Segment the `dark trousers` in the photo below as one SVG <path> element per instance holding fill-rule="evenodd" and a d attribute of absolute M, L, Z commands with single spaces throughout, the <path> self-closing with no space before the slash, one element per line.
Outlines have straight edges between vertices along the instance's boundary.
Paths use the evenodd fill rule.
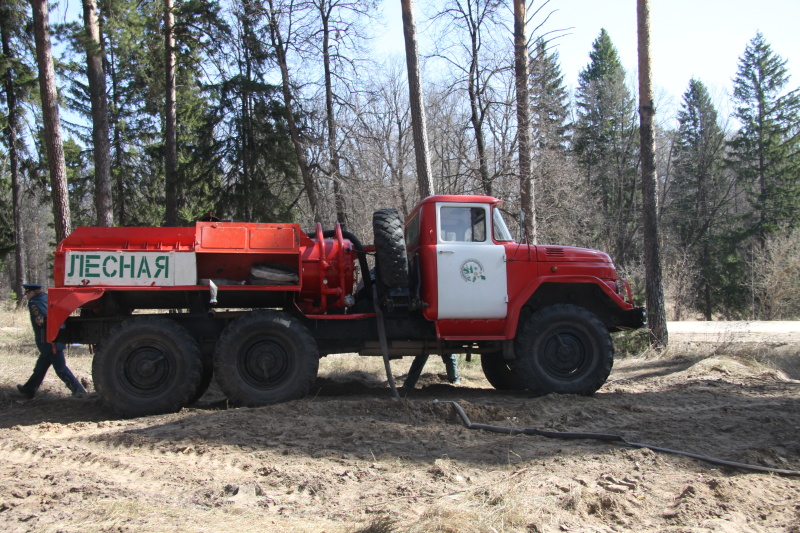
<path fill-rule="evenodd" d="M 40 353 L 31 376 L 25 384 L 24 387 L 33 392 L 37 390 L 43 381 L 51 365 L 58 376 L 66 385 L 73 394 L 84 393 L 85 389 L 72 373 L 67 366 L 63 350 L 60 346 L 48 343 L 36 342 Z"/>
<path fill-rule="evenodd" d="M 403 387 L 407 389 L 413 389 L 417 382 L 428 359 L 428 355 L 420 355 L 415 357 L 412 363 L 407 376 L 404 382 Z M 455 354 L 442 354 L 441 357 L 446 369 L 448 380 L 452 383 L 456 382 L 458 378 L 457 360 Z"/>

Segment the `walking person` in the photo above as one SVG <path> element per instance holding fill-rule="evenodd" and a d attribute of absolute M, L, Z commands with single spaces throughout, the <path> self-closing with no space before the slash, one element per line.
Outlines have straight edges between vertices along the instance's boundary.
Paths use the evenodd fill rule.
<path fill-rule="evenodd" d="M 33 398 L 44 379 L 45 375 L 52 365 L 58 377 L 63 381 L 74 396 L 83 396 L 87 393 L 81 384 L 67 367 L 64 354 L 65 344 L 46 342 L 47 295 L 39 284 L 24 284 L 23 288 L 28 305 L 33 330 L 36 344 L 39 351 L 39 355 L 32 374 L 25 384 L 17 386 L 19 393 L 28 399 Z"/>

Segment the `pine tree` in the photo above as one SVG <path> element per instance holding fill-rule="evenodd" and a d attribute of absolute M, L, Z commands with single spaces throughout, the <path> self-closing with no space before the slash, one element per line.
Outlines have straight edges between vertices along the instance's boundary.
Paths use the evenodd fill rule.
<path fill-rule="evenodd" d="M 618 53 L 604 28 L 593 44 L 589 63 L 579 76 L 579 86 L 576 94 L 577 116 L 574 149 L 583 168 L 589 187 L 601 206 L 604 220 L 597 229 L 595 240 L 611 251 L 616 262 L 620 265 L 626 265 L 636 258 L 635 236 L 639 230 L 640 210 L 640 182 L 637 175 L 638 155 L 638 133 L 635 101 L 625 83 L 625 71 L 621 64 Z"/>
<path fill-rule="evenodd" d="M 521 211 L 525 216 L 523 227 L 526 242 L 533 244 L 537 243 L 536 204 L 531 161 L 533 145 L 531 135 L 530 90 L 529 55 L 526 24 L 527 20 L 525 0 L 514 0 L 514 66 L 516 101 L 517 137 L 519 150 L 518 161 L 518 169 Z"/>
<path fill-rule="evenodd" d="M 139 68 L 133 72 L 133 88 L 145 98 L 141 109 L 148 129 L 156 134 L 147 138 L 137 175 L 145 190 L 136 189 L 131 192 L 138 195 L 136 210 L 127 209 L 128 217 L 159 224 L 166 220 L 182 225 L 192 223 L 212 209 L 219 200 L 220 159 L 207 152 L 214 143 L 213 129 L 215 124 L 211 110 L 209 89 L 204 82 L 204 66 L 209 65 L 209 57 L 225 39 L 220 34 L 226 31 L 225 24 L 220 20 L 218 3 L 213 0 L 174 2 L 175 70 L 175 180 L 167 192 L 165 163 L 167 148 L 162 128 L 165 123 L 167 85 L 165 43 L 163 32 L 163 4 L 140 4 L 143 33 L 139 44 L 144 50 Z M 174 196 L 175 213 L 164 212 L 167 193 Z M 152 124 L 156 130 L 149 129 Z"/>
<path fill-rule="evenodd" d="M 749 193 L 749 200 L 753 211 L 751 219 L 747 223 L 747 231 L 757 238 L 762 248 L 767 236 L 783 226 L 795 226 L 800 219 L 800 182 L 797 178 L 800 167 L 800 138 L 797 134 L 797 125 L 800 120 L 800 90 L 786 91 L 790 78 L 786 65 L 787 61 L 777 55 L 759 32 L 749 43 L 739 61 L 738 71 L 734 83 L 735 117 L 742 125 L 730 145 L 730 165 L 737 178 Z"/>
<path fill-rule="evenodd" d="M 176 226 L 178 222 L 178 211 L 179 207 L 178 194 L 178 183 L 177 124 L 176 80 L 175 21 L 174 4 L 173 0 L 164 0 L 164 52 L 165 56 L 164 65 L 165 87 L 164 122 L 165 201 L 165 222 L 167 226 Z"/>
<path fill-rule="evenodd" d="M 154 181 L 158 181 L 160 174 L 146 174 L 143 168 L 147 147 L 155 141 L 160 125 L 153 115 L 143 111 L 148 101 L 148 77 L 144 74 L 150 67 L 146 49 L 143 45 L 147 16 L 145 9 L 125 0 L 108 0 L 101 3 L 101 25 L 104 31 L 106 52 L 109 101 L 109 120 L 111 143 L 111 174 L 114 215 L 118 225 L 145 224 L 159 224 L 161 215 L 148 216 L 149 212 L 162 204 L 150 193 Z"/>
<path fill-rule="evenodd" d="M 33 12 L 34 29 L 42 111 L 43 127 L 49 170 L 49 181 L 52 199 L 56 241 L 62 241 L 71 231 L 71 220 L 69 206 L 69 197 L 61 127 L 50 34 L 49 8 L 46 0 L 32 0 L 31 4 Z"/>
<path fill-rule="evenodd" d="M 535 150 L 546 150 L 563 151 L 568 148 L 571 137 L 571 124 L 569 124 L 569 95 L 565 86 L 557 51 L 550 51 L 546 40 L 540 38 L 535 41 L 530 61 L 531 115 L 533 130 L 533 139 Z"/>
<path fill-rule="evenodd" d="M 21 211 L 21 194 L 23 187 L 23 177 L 22 166 L 25 150 L 21 128 L 24 118 L 22 103 L 33 93 L 36 80 L 35 76 L 23 59 L 29 53 L 24 29 L 29 23 L 26 3 L 16 0 L 0 0 L 0 43 L 2 47 L 0 58 L 0 92 L 6 105 L 7 115 L 0 117 L 8 158 L 9 172 L 11 180 L 9 184 L 11 200 L 9 207 L 5 193 L 0 201 L 0 209 L 5 213 L 11 212 L 11 218 L 4 217 L 4 222 L 0 228 L 2 234 L 0 246 L 5 250 L 9 247 L 14 247 L 14 263 L 13 286 L 19 297 L 18 306 L 23 304 L 21 285 L 25 281 L 26 269 L 23 246 L 23 233 Z"/>
<path fill-rule="evenodd" d="M 108 109 L 110 145 L 110 172 L 112 189 L 114 217 L 119 225 L 157 225 L 163 221 L 163 165 L 154 165 L 151 158 L 160 158 L 161 111 L 156 105 L 160 100 L 155 91 L 164 84 L 162 79 L 154 80 L 156 65 L 163 62 L 163 51 L 158 58 L 155 49 L 163 45 L 163 38 L 159 37 L 157 42 L 151 37 L 158 28 L 155 21 L 161 11 L 154 3 L 133 3 L 122 0 L 107 0 L 100 3 L 99 21 L 105 54 L 104 67 L 108 97 Z M 75 114 L 83 118 L 83 123 L 92 123 L 89 88 L 87 84 L 86 39 L 83 25 L 72 23 L 61 28 L 67 55 L 61 59 L 62 75 L 70 80 L 69 90 L 65 92 L 67 106 Z M 70 133 L 85 146 L 92 146 L 92 129 L 79 124 L 69 124 Z"/>
<path fill-rule="evenodd" d="M 113 226 L 113 211 L 111 193 L 109 125 L 106 79 L 104 68 L 105 52 L 103 48 L 103 37 L 101 33 L 98 9 L 98 4 L 96 0 L 83 0 L 85 42 L 87 62 L 88 85 L 91 98 L 93 151 L 95 167 L 95 208 L 98 226 Z"/>
<path fill-rule="evenodd" d="M 679 287 L 675 313 L 678 321 L 685 304 L 700 310 L 709 321 L 717 305 L 716 292 L 722 285 L 719 275 L 719 240 L 725 227 L 724 220 L 733 189 L 733 183 L 724 167 L 725 135 L 718 123 L 718 115 L 705 86 L 700 80 L 692 79 L 683 97 L 683 103 L 678 115 L 679 126 L 672 152 L 674 166 L 673 177 L 667 193 L 668 209 L 665 209 L 665 226 L 674 234 L 673 245 L 674 263 L 680 265 L 677 274 Z"/>
<path fill-rule="evenodd" d="M 302 190 L 295 153 L 285 121 L 285 110 L 279 100 L 281 92 L 279 87 L 268 82 L 267 78 L 273 73 L 267 36 L 269 21 L 257 2 L 243 1 L 232 12 L 232 30 L 224 47 L 228 54 L 228 66 L 215 89 L 216 136 L 218 143 L 218 153 L 224 162 L 221 166 L 223 183 L 216 214 L 241 220 L 269 222 L 290 221 L 295 218 L 294 208 Z"/>
<path fill-rule="evenodd" d="M 653 81 L 650 39 L 651 30 L 650 0 L 637 0 L 638 82 L 638 99 L 642 193 L 643 257 L 644 261 L 647 308 L 647 317 L 650 345 L 659 348 L 667 348 L 668 341 L 667 319 L 664 298 L 662 266 L 661 239 L 658 199 L 658 180 L 656 162 L 656 130 L 654 120 L 656 112 L 653 91 Z"/>

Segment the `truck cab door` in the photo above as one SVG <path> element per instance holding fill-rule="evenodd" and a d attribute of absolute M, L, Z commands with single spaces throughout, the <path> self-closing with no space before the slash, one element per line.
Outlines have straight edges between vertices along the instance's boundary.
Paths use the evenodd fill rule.
<path fill-rule="evenodd" d="M 437 203 L 437 245 L 436 249 L 437 275 L 438 319 L 498 319 L 506 317 L 508 301 L 505 247 L 492 241 L 490 204 Z"/>

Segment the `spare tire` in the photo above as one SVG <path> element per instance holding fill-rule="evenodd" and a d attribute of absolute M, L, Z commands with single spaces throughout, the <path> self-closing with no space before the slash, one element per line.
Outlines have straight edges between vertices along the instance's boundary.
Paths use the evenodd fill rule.
<path fill-rule="evenodd" d="M 377 277 L 383 286 L 390 289 L 409 287 L 409 268 L 402 222 L 396 209 L 387 209 L 376 210 L 373 215 L 373 221 L 374 241 L 376 249 L 376 263 Z"/>

